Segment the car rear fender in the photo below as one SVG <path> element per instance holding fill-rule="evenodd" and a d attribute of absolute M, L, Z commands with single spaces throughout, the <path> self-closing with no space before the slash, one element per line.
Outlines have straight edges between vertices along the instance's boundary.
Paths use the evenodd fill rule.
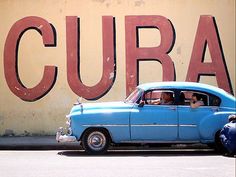
<path fill-rule="evenodd" d="M 203 140 L 213 140 L 215 139 L 215 135 L 217 132 L 218 131 L 222 129 L 224 125 L 228 122 L 228 116 L 233 113 L 229 112 L 216 112 L 203 118 L 199 124 L 199 133 L 202 141 Z"/>

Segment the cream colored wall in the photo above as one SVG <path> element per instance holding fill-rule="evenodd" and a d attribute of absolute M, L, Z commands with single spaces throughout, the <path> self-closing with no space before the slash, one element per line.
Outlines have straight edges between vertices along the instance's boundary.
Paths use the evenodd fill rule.
<path fill-rule="evenodd" d="M 66 35 L 65 16 L 80 16 L 81 44 L 81 72 L 83 82 L 88 85 L 93 85 L 99 81 L 102 73 L 102 32 L 101 19 L 103 15 L 111 15 L 115 17 L 116 29 L 117 77 L 111 90 L 102 98 L 96 101 L 105 101 L 120 100 L 125 98 L 125 16 L 130 15 L 161 15 L 171 20 L 174 26 L 176 34 L 176 41 L 170 55 L 175 65 L 177 81 L 184 81 L 186 77 L 188 67 L 192 51 L 194 40 L 200 15 L 211 15 L 215 17 L 219 32 L 229 73 L 235 94 L 235 4 L 235 0 L 126 0 L 40 0 L 36 1 L 26 0 L 0 0 L 0 7 L 0 96 L 0 135 L 2 135 L 7 131 L 11 130 L 17 135 L 23 135 L 27 134 L 34 135 L 54 134 L 57 128 L 65 124 L 65 116 L 69 111 L 73 103 L 77 97 L 71 90 L 68 85 L 66 77 Z M 23 101 L 11 93 L 6 83 L 3 68 L 3 53 L 6 37 L 11 27 L 16 21 L 28 16 L 38 16 L 44 18 L 55 26 L 57 33 L 57 46 L 44 48 L 41 37 L 37 32 L 32 30 L 25 33 L 20 42 L 19 59 L 19 71 L 22 82 L 28 87 L 34 87 L 42 78 L 44 65 L 48 64 L 57 66 L 59 70 L 56 83 L 52 90 L 43 98 L 35 102 L 27 102 Z M 162 70 L 161 65 L 157 62 L 143 62 L 140 68 L 140 82 L 161 81 L 162 77 Z M 140 34 L 140 39 L 141 45 L 154 46 L 158 45 L 157 39 L 161 39 L 157 30 L 143 30 Z M 215 77 L 203 77 L 200 82 L 216 85 Z M 206 58 L 210 58 L 209 52 Z M 159 76 L 154 79 L 153 75 Z M 158 36 L 157 38 L 153 38 L 154 35 Z"/>

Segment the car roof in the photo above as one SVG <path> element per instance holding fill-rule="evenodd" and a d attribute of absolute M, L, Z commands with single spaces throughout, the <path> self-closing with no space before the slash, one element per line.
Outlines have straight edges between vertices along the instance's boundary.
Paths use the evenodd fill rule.
<path fill-rule="evenodd" d="M 152 89 L 175 89 L 192 90 L 205 91 L 214 94 L 221 94 L 225 95 L 227 92 L 222 89 L 221 89 L 217 87 L 206 84 L 193 82 L 181 82 L 168 81 L 164 82 L 155 82 L 142 84 L 137 87 L 145 91 Z"/>
<path fill-rule="evenodd" d="M 174 89 L 187 90 L 191 90 L 196 91 L 209 93 L 221 98 L 221 105 L 227 107 L 231 107 L 235 108 L 236 104 L 236 99 L 235 97 L 224 90 L 220 88 L 206 84 L 193 82 L 180 82 L 168 81 L 164 82 L 157 82 L 142 84 L 136 87 L 145 91 L 155 89 Z"/>

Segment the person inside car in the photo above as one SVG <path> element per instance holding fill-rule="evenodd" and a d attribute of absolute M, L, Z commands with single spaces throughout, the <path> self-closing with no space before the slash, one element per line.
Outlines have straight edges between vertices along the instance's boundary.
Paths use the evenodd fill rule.
<path fill-rule="evenodd" d="M 160 100 L 154 102 L 151 104 L 160 105 L 170 105 L 174 104 L 174 100 L 173 93 L 171 92 L 162 92 Z"/>
<path fill-rule="evenodd" d="M 198 108 L 199 106 L 203 106 L 204 104 L 205 103 L 201 100 L 201 96 L 199 94 L 195 93 L 192 94 L 192 100 L 191 98 L 190 104 L 191 108 Z"/>

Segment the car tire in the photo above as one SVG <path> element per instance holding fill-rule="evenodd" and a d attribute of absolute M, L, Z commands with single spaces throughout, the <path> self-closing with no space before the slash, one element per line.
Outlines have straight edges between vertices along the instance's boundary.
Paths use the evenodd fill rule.
<path fill-rule="evenodd" d="M 215 143 L 208 143 L 207 146 L 212 149 L 215 149 L 216 146 Z"/>
<path fill-rule="evenodd" d="M 226 151 L 225 147 L 224 146 L 221 141 L 220 136 L 220 131 L 218 131 L 215 136 L 215 151 L 221 153 L 225 153 Z"/>
<path fill-rule="evenodd" d="M 82 137 L 82 145 L 86 153 L 95 155 L 102 154 L 106 153 L 110 143 L 110 139 L 107 132 L 105 130 L 101 129 L 89 129 L 91 130 L 87 130 Z"/>

